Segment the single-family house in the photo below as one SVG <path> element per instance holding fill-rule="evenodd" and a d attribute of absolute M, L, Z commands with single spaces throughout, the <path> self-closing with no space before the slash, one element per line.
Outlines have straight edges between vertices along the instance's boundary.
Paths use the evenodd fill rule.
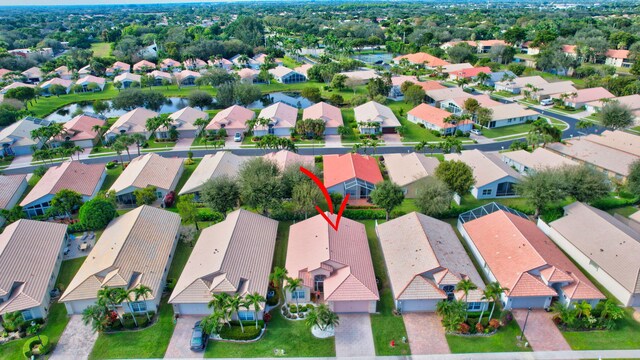
<path fill-rule="evenodd" d="M 421 124 L 425 126 L 425 128 L 438 131 L 446 135 L 452 135 L 458 130 L 464 132 L 468 132 L 473 128 L 473 124 L 471 120 L 453 121 L 450 118 L 453 114 L 445 110 L 423 103 L 407 112 L 407 120 L 417 124 Z"/>
<path fill-rule="evenodd" d="M 83 91 L 95 91 L 99 90 L 103 91 L 106 84 L 105 78 L 98 77 L 91 75 L 87 75 L 77 80 L 76 85 L 82 86 Z"/>
<path fill-rule="evenodd" d="M 629 166 L 635 161 L 640 158 L 640 155 L 633 153 L 638 151 L 637 143 L 634 144 L 633 139 L 629 139 L 626 143 L 621 140 L 617 143 L 615 139 L 623 138 L 626 135 L 611 135 L 615 132 L 608 133 L 612 140 L 600 139 L 598 135 L 590 135 L 576 139 L 567 140 L 563 143 L 555 143 L 547 144 L 546 149 L 557 153 L 572 160 L 582 163 L 586 163 L 610 176 L 624 182 L 629 174 Z M 632 137 L 636 135 L 627 134 Z"/>
<path fill-rule="evenodd" d="M 238 105 L 233 105 L 217 113 L 205 129 L 208 131 L 217 131 L 224 128 L 229 136 L 233 136 L 238 133 L 243 134 L 249 130 L 249 122 L 256 117 L 256 113 L 253 111 Z"/>
<path fill-rule="evenodd" d="M 344 195 L 349 194 L 351 199 L 365 199 L 369 197 L 371 192 L 375 189 L 375 185 L 384 180 L 375 157 L 351 153 L 339 155 L 323 155 L 323 162 L 324 169 L 323 174 L 323 181 L 327 190 L 331 193 L 335 192 Z"/>
<path fill-rule="evenodd" d="M 63 65 L 63 66 L 58 67 L 51 72 L 50 75 L 56 76 L 62 79 L 69 80 L 73 79 L 73 71 L 71 71 L 68 67 Z"/>
<path fill-rule="evenodd" d="M 366 84 L 372 79 L 379 77 L 378 73 L 374 70 L 370 69 L 361 69 L 357 70 L 341 72 L 339 74 L 343 75 L 347 77 L 347 81 L 351 86 L 362 85 Z"/>
<path fill-rule="evenodd" d="M 512 72 L 508 70 L 504 71 L 500 71 L 494 72 L 489 73 L 489 79 L 486 80 L 482 83 L 487 86 L 495 86 L 496 83 L 507 79 L 515 79 L 517 76 Z"/>
<path fill-rule="evenodd" d="M 524 150 L 511 151 L 502 153 L 502 161 L 514 168 L 522 174 L 524 175 L 529 174 L 538 170 L 550 168 L 559 168 L 565 166 L 573 166 L 578 165 L 578 163 L 568 158 L 562 156 L 545 148 L 539 147 L 531 152 Z"/>
<path fill-rule="evenodd" d="M 409 153 L 384 154 L 384 163 L 391 181 L 398 185 L 402 188 L 406 198 L 413 198 L 417 197 L 418 185 L 420 181 L 428 176 L 434 176 L 439 163 L 438 159 L 434 157 L 430 157 L 414 152 Z"/>
<path fill-rule="evenodd" d="M 45 215 L 51 206 L 51 201 L 56 194 L 62 190 L 71 190 L 80 194 L 84 203 L 96 196 L 102 185 L 106 176 L 106 168 L 101 164 L 85 164 L 78 161 L 66 161 L 59 165 L 49 168 L 45 174 L 37 183 L 20 203 L 24 211 L 30 218 L 36 216 Z"/>
<path fill-rule="evenodd" d="M 2 147 L 2 152 L 3 156 L 29 155 L 33 153 L 33 148 L 40 149 L 44 143 L 40 140 L 36 140 L 32 139 L 31 134 L 32 131 L 43 126 L 47 126 L 51 123 L 49 121 L 31 117 L 27 117 L 6 127 L 0 131 L 0 144 Z"/>
<path fill-rule="evenodd" d="M 583 137 L 588 141 L 621 151 L 625 153 L 640 157 L 640 148 L 638 145 L 638 136 L 631 133 L 620 130 L 613 131 L 609 130 L 605 130 L 601 132 L 600 136 L 594 134 Z"/>
<path fill-rule="evenodd" d="M 519 124 L 525 123 L 528 121 L 534 121 L 539 117 L 539 113 L 533 110 L 527 108 L 517 103 L 512 103 L 508 104 L 499 104 L 499 105 L 490 107 L 492 114 L 492 118 L 486 126 L 488 128 L 495 128 Z M 479 123 L 476 118 L 473 122 Z"/>
<path fill-rule="evenodd" d="M 269 134 L 280 136 L 289 136 L 294 129 L 297 121 L 298 111 L 296 108 L 281 102 L 277 102 L 261 110 L 257 118 L 268 119 L 269 123 L 266 125 L 257 125 L 253 130 L 254 136 L 263 136 Z"/>
<path fill-rule="evenodd" d="M 526 95 L 535 100 L 538 101 L 552 97 L 554 95 L 562 93 L 572 93 L 576 91 L 573 81 L 560 81 L 549 83 L 536 85 L 533 89 L 527 88 L 523 88 L 522 91 Z"/>
<path fill-rule="evenodd" d="M 142 60 L 133 65 L 133 71 L 137 73 L 148 73 L 148 72 L 156 69 L 156 64 L 147 60 Z"/>
<path fill-rule="evenodd" d="M 484 73 L 488 75 L 491 73 L 491 68 L 485 66 L 483 67 L 477 67 L 464 69 L 451 72 L 448 73 L 449 77 L 449 80 L 454 81 L 461 79 L 468 79 L 474 81 L 479 73 Z"/>
<path fill-rule="evenodd" d="M 24 83 L 20 82 L 14 82 L 6 86 L 0 90 L 0 94 L 6 94 L 9 90 L 18 88 L 22 87 L 35 88 L 37 87 L 34 85 Z"/>
<path fill-rule="evenodd" d="M 340 109 L 324 102 L 319 102 L 303 110 L 302 119 L 320 119 L 324 121 L 325 127 L 324 135 L 334 135 L 338 134 L 338 128 L 344 125 L 342 114 Z"/>
<path fill-rule="evenodd" d="M 110 139 L 113 139 L 119 135 L 124 134 L 142 133 L 149 139 L 150 133 L 146 127 L 147 120 L 158 116 L 158 113 L 144 108 L 137 108 L 130 111 L 119 117 L 106 133 L 105 136 Z"/>
<path fill-rule="evenodd" d="M 59 270 L 62 262 L 63 252 L 67 237 L 67 225 L 58 223 L 37 221 L 22 219 L 7 226 L 0 236 L 0 316 L 15 312 L 20 312 L 24 320 L 28 322 L 40 318 L 46 318 L 51 305 L 51 297 L 50 292 L 55 288 Z"/>
<path fill-rule="evenodd" d="M 277 82 L 285 84 L 298 83 L 308 81 L 305 75 L 300 73 L 296 71 L 283 66 L 278 66 L 274 68 L 267 71 L 273 76 L 273 77 Z"/>
<path fill-rule="evenodd" d="M 104 127 L 107 123 L 105 119 L 96 115 L 83 114 L 76 116 L 64 124 L 64 133 L 55 141 L 54 146 L 60 145 L 64 142 L 72 142 L 75 146 L 79 146 L 83 148 L 90 148 L 97 144 L 101 140 L 99 136 L 99 132 L 93 129 L 96 126 Z"/>
<path fill-rule="evenodd" d="M 308 70 L 312 68 L 314 66 L 311 64 L 306 63 L 294 68 L 294 72 L 295 71 L 305 76 L 305 78 L 308 78 Z"/>
<path fill-rule="evenodd" d="M 549 83 L 546 80 L 540 76 L 528 76 L 526 77 L 517 77 L 513 79 L 502 81 L 502 80 L 495 83 L 494 87 L 496 91 L 503 91 L 508 92 L 514 94 L 520 94 L 523 90 L 527 90 L 531 91 L 531 86 L 538 88 Z"/>
<path fill-rule="evenodd" d="M 472 97 L 472 95 L 464 91 L 459 87 L 455 87 L 451 88 L 437 88 L 425 91 L 426 95 L 426 103 L 436 107 L 441 107 L 441 102 L 452 99 L 461 99 L 465 98 Z"/>
<path fill-rule="evenodd" d="M 278 150 L 280 151 L 271 152 L 264 155 L 263 154 L 263 158 L 276 164 L 281 171 L 283 171 L 290 166 L 294 166 L 298 167 L 303 166 L 308 169 L 312 169 L 315 164 L 313 156 L 305 155 L 301 155 L 288 150 Z"/>
<path fill-rule="evenodd" d="M 154 78 L 154 86 L 161 86 L 167 84 L 172 84 L 173 82 L 173 77 L 170 73 L 158 70 L 154 70 L 148 75 Z"/>
<path fill-rule="evenodd" d="M 480 95 L 472 95 L 465 92 L 465 95 L 460 97 L 454 97 L 440 101 L 439 107 L 446 110 L 451 113 L 458 115 L 462 115 L 466 112 L 464 109 L 464 104 L 467 99 L 472 98 L 476 100 L 481 107 L 492 108 L 503 104 L 494 100 L 488 95 L 484 94 Z"/>
<path fill-rule="evenodd" d="M 397 310 L 403 312 L 435 312 L 438 302 L 448 300 L 467 300 L 467 310 L 471 312 L 486 310 L 489 302 L 483 298 L 484 283 L 450 224 L 440 220 L 415 212 L 405 215 L 382 224 L 377 224 L 375 229 L 384 257 L 393 298 Z M 467 299 L 463 291 L 456 291 L 456 285 L 463 280 L 469 280 L 478 288 L 469 291 Z"/>
<path fill-rule="evenodd" d="M 580 302 L 585 301 L 594 306 L 605 297 L 597 288 L 580 270 L 527 216 L 517 211 L 494 202 L 462 214 L 458 218 L 457 227 L 470 250 L 488 280 L 493 282 L 497 281 L 505 290 L 501 297 L 503 309 L 517 309 L 521 308 L 548 309 L 554 300 L 568 307 Z"/>
<path fill-rule="evenodd" d="M 160 70 L 166 72 L 172 72 L 175 70 L 179 70 L 181 67 L 181 63 L 172 59 L 168 58 L 162 61 L 159 65 Z"/>
<path fill-rule="evenodd" d="M 621 221 L 608 213 L 581 202 L 575 202 L 564 207 L 564 216 L 548 224 L 539 220 L 538 225 L 562 250 L 620 301 L 626 306 L 640 306 L 640 262 L 636 259 L 640 258 L 640 232 Z"/>
<path fill-rule="evenodd" d="M 227 215 L 224 221 L 203 229 L 185 266 L 169 298 L 175 313 L 181 315 L 209 315 L 213 311 L 208 305 L 214 295 L 222 293 L 243 296 L 257 293 L 267 298 L 272 264 L 277 234 L 278 222 L 266 217 L 243 209 L 239 209 Z M 266 305 L 262 303 L 259 309 L 245 308 L 231 315 L 233 320 L 251 321 L 261 319 Z"/>
<path fill-rule="evenodd" d="M 143 189 L 152 186 L 156 188 L 156 194 L 157 198 L 163 200 L 168 193 L 174 191 L 181 176 L 184 170 L 183 158 L 165 158 L 157 154 L 150 153 L 145 155 L 134 158 L 131 161 L 114 183 L 109 190 L 115 192 L 117 202 L 126 205 L 134 205 L 136 202 L 134 190 L 139 189 Z"/>
<path fill-rule="evenodd" d="M 535 55 L 539 54 L 541 48 L 532 46 L 532 41 L 525 41 L 520 45 L 520 49 L 522 53 L 530 55 Z"/>
<path fill-rule="evenodd" d="M 459 154 L 454 153 L 450 154 L 445 154 L 445 160 L 450 161 L 461 161 L 468 165 L 473 170 L 473 174 L 476 181 L 471 190 L 472 195 L 478 199 L 513 197 L 517 196 L 514 186 L 521 179 L 521 174 L 500 160 L 500 158 L 495 153 L 483 153 L 478 149 L 463 151 Z M 461 196 L 465 194 L 458 194 Z"/>
<path fill-rule="evenodd" d="M 42 70 L 38 67 L 32 67 L 22 72 L 21 74 L 25 76 L 26 80 L 27 83 L 34 84 L 40 83 L 43 80 L 44 76 Z"/>
<path fill-rule="evenodd" d="M 302 286 L 294 292 L 286 291 L 286 303 L 309 303 L 313 301 L 327 304 L 332 311 L 339 313 L 375 313 L 379 294 L 364 224 L 343 217 L 340 221 L 338 231 L 331 227 L 321 214 L 290 226 L 287 249 L 286 268 L 291 277 L 302 279 Z M 336 214 L 326 214 L 332 221 L 336 221 Z"/>
<path fill-rule="evenodd" d="M 91 75 L 93 74 L 93 70 L 92 70 L 90 65 L 87 65 L 78 70 L 78 75 L 80 76 Z"/>
<path fill-rule="evenodd" d="M 615 98 L 615 96 L 603 87 L 598 87 L 594 88 L 581 89 L 568 93 L 556 94 L 551 97 L 562 100 L 565 106 L 569 106 L 578 109 L 583 108 L 587 103 L 598 100 Z"/>
<path fill-rule="evenodd" d="M 403 55 L 393 58 L 393 63 L 397 64 L 401 64 L 405 58 L 408 63 L 415 65 L 421 65 L 428 69 L 432 69 L 441 66 L 449 65 L 450 63 L 432 55 L 424 52 L 420 52 L 416 53 Z"/>
<path fill-rule="evenodd" d="M 26 190 L 28 185 L 25 173 L 17 175 L 0 175 L 0 210 L 10 210 L 14 208 Z M 0 226 L 4 225 L 6 219 L 0 215 Z"/>
<path fill-rule="evenodd" d="M 125 89 L 131 87 L 133 83 L 141 84 L 141 75 L 127 72 L 121 74 L 114 77 L 114 83 L 120 82 L 119 83 L 121 84 L 121 88 Z"/>
<path fill-rule="evenodd" d="M 230 178 L 235 178 L 242 164 L 251 157 L 235 155 L 229 151 L 220 151 L 213 154 L 208 154 L 204 156 L 192 174 L 180 190 L 179 195 L 193 194 L 198 201 L 200 192 L 207 181 L 219 177 L 226 176 Z"/>
<path fill-rule="evenodd" d="M 200 59 L 196 58 L 194 59 L 188 59 L 183 62 L 183 65 L 185 69 L 190 70 L 198 70 L 207 68 L 208 64 L 204 61 Z"/>
<path fill-rule="evenodd" d="M 196 121 L 200 119 L 209 120 L 209 114 L 203 111 L 188 106 L 169 115 L 169 119 L 171 119 L 171 127 L 178 131 L 180 137 L 185 138 L 194 138 L 197 136 L 198 128 L 195 124 Z M 163 127 L 157 130 L 155 134 L 157 138 L 164 139 L 169 138 L 169 130 Z"/>
<path fill-rule="evenodd" d="M 466 69 L 469 69 L 474 67 L 472 64 L 468 63 L 459 63 L 457 64 L 450 64 L 442 66 L 442 73 L 446 73 L 446 74 Z"/>
<path fill-rule="evenodd" d="M 357 107 L 354 110 L 355 119 L 359 129 L 362 134 L 389 133 L 395 133 L 397 128 L 402 125 L 390 108 L 374 101 L 370 101 Z"/>
<path fill-rule="evenodd" d="M 223 69 L 229 71 L 233 68 L 233 63 L 227 59 L 223 58 L 214 61 L 208 60 L 208 65 L 211 67 L 218 67 Z"/>
<path fill-rule="evenodd" d="M 248 68 L 243 68 L 237 71 L 237 73 L 240 79 L 240 82 L 244 84 L 250 84 L 259 83 L 260 81 L 258 77 L 260 71 L 254 69 Z"/>
<path fill-rule="evenodd" d="M 201 77 L 201 74 L 197 72 L 189 70 L 182 70 L 182 71 L 175 74 L 176 82 L 177 82 L 179 86 L 194 86 L 196 83 L 196 79 Z"/>
<path fill-rule="evenodd" d="M 608 65 L 618 67 L 629 68 L 633 65 L 633 61 L 630 58 L 630 50 L 623 50 L 609 49 L 606 53 L 605 64 Z"/>
<path fill-rule="evenodd" d="M 259 70 L 261 64 L 257 62 L 254 58 L 247 57 L 245 58 L 246 55 L 238 54 L 229 59 L 234 65 L 235 66 L 241 68 L 250 68 L 254 70 Z"/>
<path fill-rule="evenodd" d="M 130 72 L 131 66 L 128 64 L 123 62 L 117 61 L 111 67 L 107 68 L 105 72 L 106 76 L 114 76 L 119 74 L 126 73 Z"/>
<path fill-rule="evenodd" d="M 54 95 L 50 93 L 50 87 L 54 85 L 58 85 L 63 87 L 65 89 L 65 93 L 68 94 L 71 90 L 74 83 L 73 80 L 67 80 L 59 78 L 53 78 L 49 80 L 48 80 L 38 86 L 43 90 L 43 95 Z"/>
<path fill-rule="evenodd" d="M 136 300 L 132 297 L 115 307 L 117 312 L 125 313 L 157 312 L 159 307 L 167 276 L 179 238 L 180 216 L 176 213 L 145 205 L 119 216 L 111 221 L 58 301 L 64 303 L 68 314 L 81 314 L 88 307 L 96 303 L 98 290 L 105 288 L 122 288 L 127 291 L 135 289 L 140 286 L 146 286 L 152 290 L 145 298 Z"/>
<path fill-rule="evenodd" d="M 640 94 L 635 94 L 607 99 L 606 101 L 598 100 L 593 101 L 585 104 L 585 110 L 592 112 L 599 112 L 606 103 L 611 102 L 616 102 L 629 108 L 636 116 L 636 118 L 640 118 Z"/>
<path fill-rule="evenodd" d="M 0 79 L 4 78 L 5 76 L 6 75 L 12 72 L 13 71 L 4 68 L 0 68 Z"/>
<path fill-rule="evenodd" d="M 494 46 L 509 46 L 504 40 L 492 39 L 487 40 L 465 41 L 452 41 L 444 43 L 439 47 L 444 50 L 445 50 L 460 43 L 466 43 L 472 47 L 476 49 L 477 53 L 489 53 Z"/>
<path fill-rule="evenodd" d="M 402 99 L 404 96 L 401 89 L 402 85 L 406 82 L 410 82 L 414 84 L 418 83 L 418 80 L 416 76 L 400 75 L 391 77 L 391 88 L 388 97 L 398 100 Z"/>

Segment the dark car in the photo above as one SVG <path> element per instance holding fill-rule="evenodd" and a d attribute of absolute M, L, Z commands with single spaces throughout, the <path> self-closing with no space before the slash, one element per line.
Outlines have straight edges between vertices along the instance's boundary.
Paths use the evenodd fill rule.
<path fill-rule="evenodd" d="M 201 322 L 199 321 L 195 323 L 193 328 L 192 333 L 190 344 L 190 349 L 193 351 L 202 351 L 206 348 L 209 337 L 205 332 L 201 326 Z"/>

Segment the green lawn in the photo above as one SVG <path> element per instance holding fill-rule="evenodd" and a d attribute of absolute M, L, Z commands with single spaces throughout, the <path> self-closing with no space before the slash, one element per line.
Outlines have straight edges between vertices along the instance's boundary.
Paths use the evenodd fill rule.
<path fill-rule="evenodd" d="M 428 130 L 418 125 L 407 120 L 406 117 L 407 112 L 416 107 L 411 104 L 400 101 L 391 101 L 388 105 L 394 112 L 394 113 L 400 122 L 405 128 L 405 133 L 402 139 L 404 141 L 410 142 L 429 141 L 441 141 L 440 137 L 436 136 Z"/>
<path fill-rule="evenodd" d="M 627 206 L 623 207 L 609 210 L 607 211 L 613 215 L 617 213 L 625 217 L 628 217 L 633 214 L 639 211 L 637 207 L 633 206 Z"/>
<path fill-rule="evenodd" d="M 303 64 L 287 56 L 286 56 L 282 58 L 282 60 L 283 66 L 293 69 Z"/>
<path fill-rule="evenodd" d="M 100 43 L 95 43 L 91 44 L 91 49 L 93 52 L 93 56 L 96 57 L 106 57 L 110 56 L 111 52 L 111 43 L 103 42 L 98 42 Z"/>
<path fill-rule="evenodd" d="M 136 331 L 127 331 L 109 334 L 100 334 L 90 355 L 89 359 L 145 358 L 162 358 L 167 348 L 175 326 L 173 322 L 173 313 L 172 306 L 166 302 L 168 298 L 164 297 L 160 305 L 158 321 L 147 329 Z M 193 249 L 190 245 L 180 241 L 177 246 L 167 277 L 177 279 L 181 273 Z"/>
<path fill-rule="evenodd" d="M 527 133 L 531 128 L 531 124 L 525 124 L 520 124 L 502 127 L 492 129 L 482 128 L 482 135 L 488 138 L 495 138 L 499 137 L 519 134 L 523 133 Z"/>
<path fill-rule="evenodd" d="M 377 238 L 375 231 L 375 221 L 371 220 L 360 221 L 365 225 L 375 273 L 376 277 L 380 279 L 380 295 L 381 299 L 378 303 L 377 314 L 371 314 L 371 323 L 374 340 L 376 355 L 381 356 L 392 355 L 399 356 L 410 355 L 409 343 L 402 343 L 401 339 L 407 336 L 406 331 L 402 317 L 393 315 L 394 304 L 381 247 Z M 395 340 L 396 344 L 394 348 L 390 347 L 391 340 Z"/>
<path fill-rule="evenodd" d="M 178 194 L 188 179 L 193 173 L 197 167 L 201 160 L 202 159 L 193 159 L 194 163 L 195 164 L 188 165 L 184 164 L 184 170 L 176 186 L 175 192 Z"/>
<path fill-rule="evenodd" d="M 174 141 L 156 141 L 156 139 L 149 139 L 147 142 L 148 146 L 147 149 L 171 149 L 175 146 L 176 142 Z"/>
<path fill-rule="evenodd" d="M 281 221 L 278 226 L 277 237 L 274 253 L 273 264 L 273 268 L 278 267 L 284 268 L 286 261 L 286 256 L 288 243 L 289 229 L 293 222 L 287 221 Z"/>
<path fill-rule="evenodd" d="M 626 308 L 627 317 L 619 322 L 616 329 L 607 331 L 561 332 L 573 350 L 581 350 L 636 349 L 640 347 L 639 338 L 640 340 L 640 323 L 632 318 L 633 308 Z"/>
<path fill-rule="evenodd" d="M 526 348 L 516 345 L 516 336 L 519 336 L 521 331 L 516 321 L 512 320 L 506 327 L 502 328 L 495 335 L 487 337 L 469 337 L 453 335 L 445 335 L 452 353 L 469 353 L 492 352 L 514 352 L 531 351 L 530 347 Z"/>
<path fill-rule="evenodd" d="M 274 349 L 283 349 L 286 357 L 335 357 L 335 343 L 333 338 L 323 339 L 317 339 L 311 333 L 310 329 L 306 326 L 304 321 L 291 321 L 284 319 L 278 311 L 272 311 L 272 320 L 268 323 L 266 332 L 262 339 L 258 341 L 249 343 L 239 343 L 210 341 L 205 353 L 205 357 L 210 358 L 229 358 L 227 357 L 239 358 L 274 357 Z"/>
<path fill-rule="evenodd" d="M 50 307 L 46 326 L 42 329 L 41 334 L 48 336 L 52 345 L 55 345 L 58 341 L 69 320 L 64 304 L 60 303 L 54 303 Z M 66 288 L 84 261 L 85 257 L 63 261 L 55 284 L 61 284 Z M 22 352 L 22 347 L 24 343 L 29 337 L 0 345 L 0 360 L 9 360 L 24 359 Z"/>
<path fill-rule="evenodd" d="M 103 183 L 100 190 L 104 191 L 108 191 L 108 190 L 122 173 L 123 171 L 122 166 L 119 165 L 111 169 L 107 169 L 107 174 Z"/>

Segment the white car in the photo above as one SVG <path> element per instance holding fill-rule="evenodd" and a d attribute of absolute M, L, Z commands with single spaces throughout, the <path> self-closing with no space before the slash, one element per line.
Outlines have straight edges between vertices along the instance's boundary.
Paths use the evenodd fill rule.
<path fill-rule="evenodd" d="M 549 98 L 548 99 L 544 99 L 540 101 L 540 103 L 541 105 L 546 106 L 553 105 L 553 99 Z"/>
<path fill-rule="evenodd" d="M 234 136 L 234 141 L 237 142 L 241 142 L 242 140 L 242 133 L 238 132 L 236 132 Z"/>
<path fill-rule="evenodd" d="M 482 135 L 482 132 L 478 129 L 472 129 L 471 131 L 470 129 L 470 133 L 480 136 L 478 135 Z"/>

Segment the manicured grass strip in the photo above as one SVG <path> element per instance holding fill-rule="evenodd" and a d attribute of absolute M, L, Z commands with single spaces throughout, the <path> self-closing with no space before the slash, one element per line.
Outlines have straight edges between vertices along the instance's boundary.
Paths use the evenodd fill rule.
<path fill-rule="evenodd" d="M 91 49 L 93 52 L 94 57 L 106 57 L 110 56 L 111 52 L 111 43 L 105 42 L 98 42 L 100 43 L 95 43 L 91 44 Z"/>
<path fill-rule="evenodd" d="M 531 124 L 525 124 L 520 124 L 491 129 L 487 129 L 485 128 L 481 129 L 482 135 L 488 138 L 495 138 L 505 136 L 520 134 L 529 132 L 531 128 Z"/>
<path fill-rule="evenodd" d="M 109 188 L 113 185 L 117 178 L 121 175 L 123 171 L 122 167 L 119 163 L 117 166 L 111 169 L 107 169 L 107 174 L 101 188 L 102 191 L 108 191 Z"/>
<path fill-rule="evenodd" d="M 180 191 L 186 182 L 193 173 L 197 167 L 201 159 L 193 159 L 194 163 L 195 164 L 188 165 L 184 164 L 184 170 L 176 186 L 175 190 L 176 194 L 180 192 Z"/>
<path fill-rule="evenodd" d="M 520 329 L 515 320 L 512 320 L 507 326 L 500 329 L 495 335 L 487 337 L 469 337 L 453 335 L 445 335 L 452 353 L 470 353 L 493 352 L 520 352 L 531 351 L 530 347 L 525 348 L 516 345 L 516 336 L 520 336 Z"/>
<path fill-rule="evenodd" d="M 633 319 L 633 308 L 626 308 L 627 317 L 617 322 L 617 326 L 614 330 L 602 331 L 561 332 L 573 350 L 607 350 L 637 349 L 640 345 L 639 341 L 640 337 L 640 323 Z"/>
<path fill-rule="evenodd" d="M 262 339 L 256 342 L 246 343 L 238 343 L 210 341 L 205 353 L 205 357 L 210 358 L 239 358 L 274 357 L 274 349 L 280 349 L 284 350 L 285 357 L 335 357 L 335 345 L 334 338 L 322 339 L 315 338 L 311 333 L 310 329 L 306 326 L 304 321 L 290 321 L 283 318 L 279 311 L 275 310 L 271 312 L 273 316 Z"/>

